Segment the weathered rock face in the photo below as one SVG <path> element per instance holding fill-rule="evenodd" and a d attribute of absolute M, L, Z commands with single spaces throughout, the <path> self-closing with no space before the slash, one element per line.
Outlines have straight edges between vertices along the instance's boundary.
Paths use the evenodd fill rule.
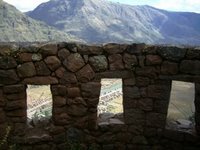
<path fill-rule="evenodd" d="M 171 80 L 181 80 L 191 82 L 195 82 L 195 121 L 197 135 L 200 133 L 200 52 L 191 48 L 185 49 L 173 47 L 168 47 L 146 46 L 143 44 L 121 45 L 117 44 L 107 44 L 103 46 L 90 46 L 71 43 L 59 43 L 57 44 L 44 44 L 35 48 L 32 46 L 24 48 L 20 47 L 21 51 L 17 52 L 17 57 L 13 54 L 8 55 L 1 51 L 0 58 L 0 139 L 5 136 L 6 126 L 7 124 L 11 125 L 12 130 L 11 139 L 14 143 L 25 149 L 37 150 L 38 149 L 72 149 L 74 145 L 66 142 L 74 142 L 83 149 L 118 149 L 122 150 L 159 149 L 174 149 L 174 143 L 177 149 L 183 150 L 188 149 L 199 150 L 199 136 L 178 131 L 166 130 L 165 127 L 171 88 Z M 27 121 L 26 102 L 27 98 L 26 89 L 26 84 L 41 85 L 51 85 L 51 89 L 53 104 L 52 121 L 47 123 L 50 125 L 46 128 L 42 122 L 37 128 L 29 128 L 26 123 Z M 123 82 L 123 114 L 101 114 L 99 118 L 97 116 L 97 107 L 99 100 L 101 85 L 100 80 L 103 78 L 122 78 Z"/>

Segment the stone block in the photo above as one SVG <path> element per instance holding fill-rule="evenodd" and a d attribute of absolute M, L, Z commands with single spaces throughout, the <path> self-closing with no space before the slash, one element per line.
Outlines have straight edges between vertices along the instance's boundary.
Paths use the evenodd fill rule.
<path fill-rule="evenodd" d="M 31 62 L 27 62 L 29 63 L 25 63 L 21 65 L 18 65 L 17 70 L 19 77 L 25 78 L 26 77 L 31 77 L 36 75 L 36 72 L 34 64 Z"/>
<path fill-rule="evenodd" d="M 87 102 L 88 107 L 92 107 L 97 108 L 97 106 L 99 102 L 99 98 L 89 98 L 88 97 Z"/>
<path fill-rule="evenodd" d="M 100 73 L 96 73 L 96 75 L 95 79 L 108 78 L 134 78 L 134 73 L 131 71 L 124 70 L 120 71 L 108 71 Z"/>
<path fill-rule="evenodd" d="M 70 116 L 66 113 L 61 113 L 63 114 L 58 114 L 54 115 L 53 119 L 55 124 L 58 125 L 66 125 L 71 123 L 71 121 L 72 121 Z"/>
<path fill-rule="evenodd" d="M 133 67 L 138 65 L 138 61 L 136 56 L 135 55 L 131 55 L 127 53 L 126 52 L 123 56 L 123 60 L 125 64 L 125 68 L 128 69 L 133 69 Z"/>
<path fill-rule="evenodd" d="M 130 132 L 134 135 L 142 135 L 144 131 L 144 127 L 141 125 L 130 125 L 128 128 L 128 132 Z"/>
<path fill-rule="evenodd" d="M 9 94 L 18 93 L 25 92 L 25 87 L 26 89 L 25 85 L 19 84 L 14 85 L 4 86 L 3 91 L 5 92 L 3 93 Z"/>
<path fill-rule="evenodd" d="M 195 49 L 191 48 L 193 49 L 188 49 L 186 54 L 186 58 L 189 59 L 198 59 L 199 61 L 200 57 L 200 50 L 199 49 Z"/>
<path fill-rule="evenodd" d="M 48 68 L 46 64 L 42 61 L 40 62 L 36 62 L 35 65 L 36 70 L 37 74 L 37 75 L 42 76 L 46 76 L 51 74 L 51 72 Z"/>
<path fill-rule="evenodd" d="M 82 45 L 78 45 L 78 51 L 80 54 L 87 55 L 101 55 L 103 52 L 103 48 L 99 46 L 91 45 L 93 46 Z"/>
<path fill-rule="evenodd" d="M 0 107 L 3 107 L 5 104 L 5 99 L 3 94 L 3 90 L 0 88 Z"/>
<path fill-rule="evenodd" d="M 58 51 L 58 56 L 61 61 L 64 61 L 66 59 L 68 59 L 66 58 L 70 55 L 70 51 L 68 49 L 64 48 Z"/>
<path fill-rule="evenodd" d="M 66 96 L 67 92 L 66 86 L 62 85 L 52 85 L 51 87 L 51 91 L 52 95 L 57 96 Z"/>
<path fill-rule="evenodd" d="M 4 111 L 2 111 L 4 110 L 0 108 L 0 124 L 4 123 L 6 120 L 6 116 Z M 1 134 L 0 133 L 0 135 L 1 135 Z"/>
<path fill-rule="evenodd" d="M 70 54 L 67 58 L 67 59 L 64 60 L 63 64 L 69 71 L 74 72 L 78 71 L 80 69 L 85 65 L 84 60 L 82 57 L 79 53 L 72 53 L 74 54 Z"/>
<path fill-rule="evenodd" d="M 81 97 L 77 97 L 75 98 L 68 98 L 67 100 L 67 104 L 68 106 L 75 105 L 80 105 L 87 106 L 87 104 L 83 98 Z"/>
<path fill-rule="evenodd" d="M 147 140 L 144 136 L 140 135 L 133 137 L 132 142 L 133 144 L 138 145 L 136 144 L 141 145 L 147 145 L 148 144 Z"/>
<path fill-rule="evenodd" d="M 6 105 L 5 110 L 9 110 L 9 111 L 13 110 L 26 108 L 26 103 L 25 99 L 21 99 L 23 100 L 11 101 L 7 101 Z"/>
<path fill-rule="evenodd" d="M 85 66 L 80 70 L 76 73 L 76 74 L 78 81 L 83 82 L 87 82 L 91 80 L 95 77 L 95 73 L 89 64 L 88 64 Z"/>
<path fill-rule="evenodd" d="M 160 56 L 156 55 L 147 55 L 146 58 L 146 65 L 160 65 L 162 62 L 162 58 Z"/>
<path fill-rule="evenodd" d="M 89 63 L 96 72 L 103 71 L 107 70 L 108 66 L 107 58 L 103 55 L 98 55 L 100 56 L 95 56 L 89 57 Z"/>
<path fill-rule="evenodd" d="M 198 60 L 183 60 L 180 65 L 180 71 L 184 73 L 192 74 L 196 75 L 200 75 L 200 61 Z"/>
<path fill-rule="evenodd" d="M 55 56 L 50 56 L 44 59 L 44 60 L 47 65 L 48 66 L 50 70 L 54 71 L 61 66 L 61 63 L 59 59 Z"/>
<path fill-rule="evenodd" d="M 17 65 L 17 64 L 14 58 L 9 56 L 0 56 L 0 69 L 11 69 L 16 67 Z"/>
<path fill-rule="evenodd" d="M 150 127 L 161 128 L 165 128 L 166 119 L 167 115 L 166 114 L 154 113 L 147 113 L 146 116 L 146 125 Z"/>
<path fill-rule="evenodd" d="M 134 86 L 135 87 L 124 86 L 123 89 L 123 94 L 125 99 L 126 97 L 129 98 L 134 98 L 132 99 L 136 98 L 140 98 L 140 92 L 138 87 Z"/>
<path fill-rule="evenodd" d="M 87 108 L 85 106 L 81 105 L 70 105 L 70 107 L 67 107 L 67 113 L 70 115 L 78 117 L 86 115 L 87 112 Z"/>
<path fill-rule="evenodd" d="M 47 44 L 41 45 L 40 47 L 40 51 L 43 56 L 45 56 L 56 55 L 58 50 L 57 46 L 58 45 L 53 43 L 49 43 Z"/>
<path fill-rule="evenodd" d="M 136 83 L 135 78 L 131 78 L 127 79 L 124 79 L 123 81 L 123 85 L 126 86 L 134 86 Z"/>
<path fill-rule="evenodd" d="M 77 87 L 70 87 L 72 88 L 67 88 L 67 96 L 70 98 L 80 97 L 81 96 L 80 92 L 81 93 L 79 88 Z"/>
<path fill-rule="evenodd" d="M 89 82 L 87 83 L 81 84 L 81 89 L 82 95 L 83 97 L 92 98 L 99 98 L 101 85 L 99 82 Z"/>
<path fill-rule="evenodd" d="M 124 65 L 122 60 L 122 56 L 119 54 L 112 54 L 114 55 L 110 55 L 108 56 L 109 64 L 109 69 L 112 70 L 120 70 L 124 69 Z"/>
<path fill-rule="evenodd" d="M 124 110 L 125 122 L 126 124 L 139 125 L 140 125 L 140 126 L 145 124 L 145 115 L 144 111 L 137 109 L 126 109 Z"/>
<path fill-rule="evenodd" d="M 113 54 L 122 53 L 127 49 L 127 45 L 121 45 L 113 43 L 109 43 L 103 46 L 104 51 L 108 53 L 109 54 Z"/>
<path fill-rule="evenodd" d="M 138 54 L 142 53 L 146 46 L 144 43 L 140 43 L 138 44 L 134 43 L 134 44 L 128 46 L 127 51 L 128 52 L 131 54 Z"/>
<path fill-rule="evenodd" d="M 167 100 L 168 102 L 170 95 L 170 85 L 149 85 L 147 91 L 148 89 L 148 96 L 152 98 L 156 98 L 162 100 Z"/>
<path fill-rule="evenodd" d="M 18 82 L 20 80 L 15 71 L 16 70 L 0 70 L 0 84 L 8 85 L 9 84 L 14 84 Z"/>
<path fill-rule="evenodd" d="M 16 109 L 18 110 L 7 111 L 6 114 L 8 117 L 22 117 L 26 116 L 26 110 L 24 109 Z"/>
<path fill-rule="evenodd" d="M 56 78 L 49 76 L 41 77 L 37 76 L 39 77 L 25 78 L 23 81 L 23 83 L 27 84 L 42 85 L 57 84 L 58 82 L 57 78 Z"/>
<path fill-rule="evenodd" d="M 7 99 L 12 101 L 13 100 L 19 100 L 27 98 L 26 97 L 26 92 L 25 91 L 23 92 L 18 93 L 10 94 L 5 95 Z"/>
<path fill-rule="evenodd" d="M 179 61 L 184 58 L 186 53 L 186 49 L 181 48 L 177 47 L 159 47 L 157 51 L 159 54 L 159 55 L 163 57 L 164 59 L 178 62 Z"/>
<path fill-rule="evenodd" d="M 60 107 L 65 106 L 67 102 L 65 97 L 57 96 L 53 96 L 53 106 L 56 107 Z"/>
<path fill-rule="evenodd" d="M 150 83 L 150 79 L 146 77 L 137 77 L 136 80 L 136 86 L 140 87 L 144 87 L 149 85 Z"/>
<path fill-rule="evenodd" d="M 77 83 L 77 79 L 74 73 L 67 71 L 64 69 L 62 68 L 56 71 L 56 75 L 59 76 L 60 80 L 58 81 L 62 84 L 69 84 L 73 83 L 71 84 Z"/>
<path fill-rule="evenodd" d="M 169 101 L 163 100 L 154 100 L 154 109 L 153 107 L 154 112 L 160 113 L 167 114 Z"/>
<path fill-rule="evenodd" d="M 158 69 L 154 67 L 146 66 L 147 67 L 138 68 L 137 66 L 136 70 L 136 74 L 140 76 L 143 76 L 151 78 L 157 78 L 157 73 L 158 75 L 159 71 Z"/>
<path fill-rule="evenodd" d="M 142 109 L 140 110 L 148 111 L 152 111 L 153 109 L 153 100 L 148 98 L 142 98 L 144 99 L 139 99 L 138 102 L 138 108 Z"/>
<path fill-rule="evenodd" d="M 178 73 L 179 69 L 178 68 L 178 64 L 176 63 L 165 61 L 164 61 L 161 67 L 161 73 L 167 75 L 174 75 Z"/>

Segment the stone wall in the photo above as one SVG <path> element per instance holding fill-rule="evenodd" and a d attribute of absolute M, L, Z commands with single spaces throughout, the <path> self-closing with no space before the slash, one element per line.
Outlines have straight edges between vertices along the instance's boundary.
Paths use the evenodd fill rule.
<path fill-rule="evenodd" d="M 150 46 L 142 44 L 123 45 L 117 44 L 109 44 L 101 46 L 91 46 L 69 43 L 49 43 L 47 44 L 41 44 L 25 46 L 7 45 L 0 45 L 0 134 L 1 138 L 5 136 L 6 129 L 9 125 L 11 129 L 8 140 L 9 144 L 13 144 L 20 149 L 27 150 L 57 149 L 61 150 L 75 148 L 73 149 L 94 150 L 98 149 L 109 150 L 175 150 L 198 150 L 200 146 L 200 142 L 198 134 L 200 133 L 200 49 L 196 48 L 185 48 L 158 46 Z M 166 120 L 172 80 L 186 81 L 195 83 L 195 108 L 196 133 L 193 134 L 165 129 Z M 100 82 L 101 78 L 123 78 L 123 103 L 124 111 L 123 115 L 124 123 L 115 121 L 108 123 L 97 124 L 97 108 L 101 86 Z M 46 124 L 42 124 L 34 128 L 27 125 L 26 98 L 26 90 L 27 84 L 42 85 L 51 85 L 51 89 L 53 100 L 53 113 L 51 122 Z"/>

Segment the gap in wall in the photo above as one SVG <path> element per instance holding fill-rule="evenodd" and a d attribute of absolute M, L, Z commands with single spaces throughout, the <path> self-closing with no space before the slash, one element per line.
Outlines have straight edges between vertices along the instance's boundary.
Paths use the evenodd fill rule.
<path fill-rule="evenodd" d="M 171 90 L 170 99 L 168 110 L 167 121 L 167 128 L 173 129 L 174 130 L 178 130 L 188 132 L 193 132 L 195 123 L 194 114 L 195 116 L 195 108 L 194 104 L 195 94 L 195 88 L 194 83 L 178 81 L 172 81 L 172 86 Z"/>
<path fill-rule="evenodd" d="M 107 78 L 103 78 L 105 79 L 101 79 L 101 90 L 99 99 L 98 110 L 99 122 L 105 122 L 110 123 L 123 124 L 123 98 L 122 83 L 122 79 L 112 78 L 113 79 Z"/>
<path fill-rule="evenodd" d="M 37 124 L 42 123 L 44 124 L 44 122 L 47 123 L 49 123 L 48 122 L 52 116 L 52 96 L 50 88 L 50 85 L 28 85 L 27 88 L 27 120 L 28 124 L 33 126 L 37 126 Z"/>

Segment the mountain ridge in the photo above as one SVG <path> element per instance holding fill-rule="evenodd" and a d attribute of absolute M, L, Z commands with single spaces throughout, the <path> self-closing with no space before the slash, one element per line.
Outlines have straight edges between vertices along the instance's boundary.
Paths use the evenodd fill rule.
<path fill-rule="evenodd" d="M 189 44 L 200 45 L 200 14 L 196 13 L 174 12 L 158 9 L 147 5 L 143 6 L 135 6 L 111 2 L 104 0 L 72 0 L 74 1 L 66 0 L 51 0 L 47 2 L 40 5 L 34 10 L 26 14 L 35 19 L 43 21 L 50 25 L 55 27 L 60 30 L 66 33 L 69 33 L 76 36 L 81 39 L 83 39 L 89 43 L 95 43 L 116 42 L 120 43 L 143 42 L 150 44 Z"/>

